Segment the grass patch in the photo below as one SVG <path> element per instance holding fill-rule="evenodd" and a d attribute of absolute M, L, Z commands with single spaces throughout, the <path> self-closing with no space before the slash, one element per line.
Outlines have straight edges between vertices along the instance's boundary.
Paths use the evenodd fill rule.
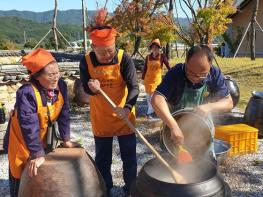
<path fill-rule="evenodd" d="M 224 58 L 216 57 L 218 63 L 221 69 L 225 75 L 230 75 L 237 83 L 239 87 L 240 91 L 240 100 L 237 106 L 240 110 L 245 110 L 247 104 L 251 95 L 252 91 L 263 91 L 263 58 L 258 58 L 254 61 L 251 61 L 250 58 Z M 170 62 L 171 66 L 185 61 L 185 58 L 175 58 L 177 59 L 172 59 Z M 215 63 L 214 61 L 214 65 L 218 65 Z"/>

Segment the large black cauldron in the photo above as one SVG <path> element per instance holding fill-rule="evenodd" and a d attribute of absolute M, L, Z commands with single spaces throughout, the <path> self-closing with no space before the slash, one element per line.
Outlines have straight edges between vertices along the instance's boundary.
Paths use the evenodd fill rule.
<path fill-rule="evenodd" d="M 263 92 L 253 92 L 245 111 L 244 121 L 245 123 L 258 129 L 259 129 L 259 134 L 262 138 L 263 134 Z"/>
<path fill-rule="evenodd" d="M 139 173 L 137 178 L 131 190 L 131 196 L 134 197 L 199 197 L 203 196 L 210 197 L 231 197 L 231 191 L 227 183 L 224 182 L 224 181 L 218 172 L 216 167 L 211 162 L 207 161 L 196 161 L 191 164 L 178 165 L 172 161 L 172 157 L 168 155 L 163 155 L 175 169 L 185 177 L 188 183 L 186 184 L 179 184 L 175 183 L 167 170 L 161 164 L 157 159 L 152 159 L 147 162 L 143 167 Z"/>
<path fill-rule="evenodd" d="M 233 101 L 233 107 L 234 107 L 238 104 L 240 96 L 240 93 L 239 88 L 236 82 L 237 81 L 235 81 L 229 76 L 225 76 L 225 81 L 228 88 L 228 89 Z"/>

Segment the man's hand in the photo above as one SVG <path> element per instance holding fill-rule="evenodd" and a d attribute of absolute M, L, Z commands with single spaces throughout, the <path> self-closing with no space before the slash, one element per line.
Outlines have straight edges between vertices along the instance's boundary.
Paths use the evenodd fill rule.
<path fill-rule="evenodd" d="M 37 169 L 44 163 L 45 159 L 44 157 L 39 157 L 35 159 L 29 161 L 28 169 L 28 173 L 29 177 L 37 176 Z"/>
<path fill-rule="evenodd" d="M 68 141 L 64 141 L 63 143 L 63 147 L 66 148 L 76 148 L 74 147 L 78 148 L 76 147 L 81 147 L 81 145 L 79 143 L 70 141 L 69 139 Z"/>
<path fill-rule="evenodd" d="M 96 79 L 90 79 L 87 84 L 91 91 L 96 94 L 99 93 L 100 87 L 100 82 Z"/>
<path fill-rule="evenodd" d="M 115 112 L 120 119 L 127 118 L 130 113 L 130 110 L 127 108 L 116 107 L 114 110 L 114 114 Z"/>
<path fill-rule="evenodd" d="M 209 115 L 211 113 L 212 109 L 212 108 L 209 103 L 201 105 L 200 105 L 194 108 L 194 111 L 201 115 L 201 116 L 205 116 L 205 117 Z"/>
<path fill-rule="evenodd" d="M 182 132 L 180 128 L 176 128 L 178 129 L 170 129 L 171 133 L 171 139 L 175 142 L 176 146 L 177 144 L 178 146 L 183 144 L 184 142 L 184 137 Z"/>

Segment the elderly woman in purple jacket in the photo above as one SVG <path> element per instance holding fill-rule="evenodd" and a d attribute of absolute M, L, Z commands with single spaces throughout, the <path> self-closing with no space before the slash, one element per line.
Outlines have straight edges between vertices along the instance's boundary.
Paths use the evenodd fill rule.
<path fill-rule="evenodd" d="M 70 141 L 69 108 L 67 93 L 67 87 L 64 81 L 59 78 L 59 71 L 58 64 L 50 53 L 43 49 L 37 49 L 22 58 L 23 65 L 26 66 L 30 74 L 31 79 L 29 83 L 20 87 L 16 95 L 16 101 L 14 109 L 10 118 L 4 141 L 4 148 L 7 154 L 8 152 L 9 168 L 9 180 L 11 197 L 17 196 L 19 187 L 20 179 L 23 170 L 27 165 L 30 178 L 37 175 L 37 168 L 43 164 L 45 160 L 45 155 L 47 148 L 47 132 L 49 127 L 57 120 L 60 137 L 62 138 L 64 147 L 74 147 L 78 145 Z"/>

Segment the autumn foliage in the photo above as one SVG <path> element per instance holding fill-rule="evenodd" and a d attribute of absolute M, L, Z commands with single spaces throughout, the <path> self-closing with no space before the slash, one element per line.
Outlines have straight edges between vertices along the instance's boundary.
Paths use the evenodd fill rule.
<path fill-rule="evenodd" d="M 138 46 L 138 41 L 143 40 L 149 41 L 155 38 L 159 38 L 164 42 L 170 39 L 170 40 L 174 38 L 174 32 L 170 25 L 165 24 L 163 20 L 160 20 L 159 15 L 162 11 L 160 9 L 168 2 L 164 0 L 136 0 L 132 1 L 126 0 L 122 0 L 120 4 L 116 9 L 112 18 L 110 22 L 119 32 L 121 37 L 126 39 L 121 39 L 122 42 L 126 40 L 126 44 L 132 45 L 134 42 L 135 48 L 137 48 L 136 43 Z M 120 41 L 120 39 L 117 40 Z"/>
<path fill-rule="evenodd" d="M 130 52 L 136 53 L 139 49 L 141 42 L 145 47 L 153 38 L 159 38 L 164 46 L 167 42 L 174 41 L 178 39 L 190 46 L 198 43 L 207 44 L 211 44 L 215 37 L 223 34 L 227 29 L 229 23 L 231 23 L 231 19 L 228 17 L 236 12 L 236 9 L 233 5 L 234 0 L 175 0 L 177 1 L 171 0 L 170 1 L 164 0 L 121 0 L 119 4 L 114 12 L 113 16 L 109 17 L 108 18 L 107 22 L 119 31 L 119 36 L 117 40 L 118 45 L 129 49 Z M 177 17 L 178 10 L 183 11 L 188 19 L 189 24 L 186 28 L 181 26 Z M 169 5 L 169 11 L 168 8 L 168 3 Z"/>
<path fill-rule="evenodd" d="M 209 3 L 207 7 L 204 7 L 197 10 L 197 23 L 193 23 L 192 26 L 195 31 L 197 31 L 201 32 L 205 35 L 204 42 L 207 44 L 211 44 L 213 40 L 216 36 L 221 35 L 227 30 L 227 25 L 233 21 L 228 17 L 228 16 L 235 13 L 236 12 L 236 8 L 232 6 L 233 4 L 233 0 L 214 0 Z"/>

